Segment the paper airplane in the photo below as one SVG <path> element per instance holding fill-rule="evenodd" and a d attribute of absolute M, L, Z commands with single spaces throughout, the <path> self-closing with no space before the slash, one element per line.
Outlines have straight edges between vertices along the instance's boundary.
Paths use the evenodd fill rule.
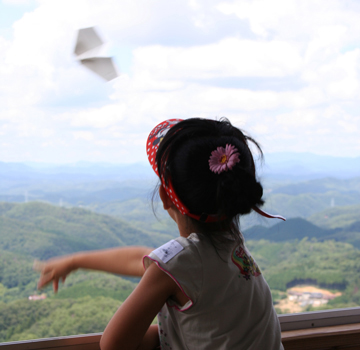
<path fill-rule="evenodd" d="M 76 45 L 74 51 L 75 54 L 80 63 L 104 79 L 108 81 L 115 79 L 118 75 L 115 65 L 111 57 L 94 57 L 99 51 L 100 48 L 104 43 L 96 32 L 92 26 L 88 28 L 79 29 L 78 33 Z"/>

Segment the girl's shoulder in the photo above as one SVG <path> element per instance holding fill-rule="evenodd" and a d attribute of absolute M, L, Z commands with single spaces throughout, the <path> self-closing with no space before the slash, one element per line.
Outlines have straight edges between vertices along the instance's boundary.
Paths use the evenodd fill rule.
<path fill-rule="evenodd" d="M 172 266 L 178 264 L 185 268 L 186 265 L 197 263 L 201 257 L 199 251 L 202 245 L 201 241 L 196 233 L 193 233 L 186 238 L 181 236 L 167 242 L 161 246 L 152 251 L 148 256 L 144 257 L 144 264 L 145 268 L 151 264 L 151 262 L 156 262 L 162 266 Z"/>
<path fill-rule="evenodd" d="M 201 249 L 201 241 L 196 234 L 192 234 L 186 238 L 184 237 L 179 237 L 168 242 L 153 251 L 147 256 L 144 257 L 144 268 L 147 269 L 151 264 L 155 263 L 159 268 L 172 277 L 188 297 L 194 302 L 196 301 L 201 291 L 203 278 L 203 265 Z"/>

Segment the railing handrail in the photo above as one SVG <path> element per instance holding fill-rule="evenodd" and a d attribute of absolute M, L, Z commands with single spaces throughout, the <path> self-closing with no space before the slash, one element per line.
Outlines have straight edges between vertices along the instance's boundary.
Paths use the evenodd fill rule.
<path fill-rule="evenodd" d="M 293 314 L 283 314 L 278 316 L 281 326 L 281 330 L 285 331 L 342 325 L 360 323 L 360 307 L 355 308 L 326 310 L 305 313 Z M 102 333 L 96 333 L 94 334 L 89 334 L 40 339 L 19 341 L 13 342 L 0 343 L 1 350 L 87 350 L 99 350 L 99 343 Z"/>

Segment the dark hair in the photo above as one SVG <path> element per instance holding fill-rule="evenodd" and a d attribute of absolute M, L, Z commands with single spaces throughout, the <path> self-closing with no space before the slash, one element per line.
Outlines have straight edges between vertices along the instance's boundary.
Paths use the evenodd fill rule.
<path fill-rule="evenodd" d="M 264 204 L 262 198 L 263 188 L 256 178 L 256 172 L 254 160 L 248 144 L 250 140 L 258 149 L 261 157 L 263 157 L 261 149 L 257 142 L 232 125 L 228 120 L 224 118 L 218 121 L 205 119 L 194 118 L 181 121 L 170 129 L 160 144 L 156 157 L 156 162 L 160 177 L 163 175 L 167 185 L 170 177 L 173 187 L 177 195 L 188 208 L 192 214 L 201 215 L 217 215 L 220 220 L 214 223 L 206 223 L 187 217 L 198 232 L 207 236 L 213 241 L 221 241 L 225 238 L 242 239 L 239 227 L 239 217 L 250 212 L 253 206 L 260 206 Z M 218 174 L 211 171 L 209 167 L 209 160 L 211 153 L 219 147 L 224 147 L 228 144 L 235 146 L 240 154 L 240 161 L 230 170 Z"/>

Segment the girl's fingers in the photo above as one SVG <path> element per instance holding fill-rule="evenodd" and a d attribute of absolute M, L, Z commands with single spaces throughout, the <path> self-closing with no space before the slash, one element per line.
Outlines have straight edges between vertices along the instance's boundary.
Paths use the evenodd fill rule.
<path fill-rule="evenodd" d="M 35 260 L 33 265 L 33 269 L 39 271 L 41 275 L 38 284 L 38 289 L 40 289 L 47 285 L 51 282 L 53 282 L 53 289 L 55 293 L 58 291 L 59 279 L 64 283 L 66 278 L 67 273 L 63 265 L 60 260 L 57 262 L 43 262 Z"/>
<path fill-rule="evenodd" d="M 34 260 L 33 267 L 34 270 L 37 271 L 42 272 L 44 268 L 44 265 L 46 265 L 42 262 L 38 260 Z"/>
<path fill-rule="evenodd" d="M 48 273 L 54 274 L 54 271 L 52 271 L 52 267 L 50 265 L 40 261 L 36 260 L 35 260 L 33 264 L 33 269 L 41 273 L 41 275 L 40 279 L 43 279 L 43 276 L 50 274 Z M 50 280 L 46 282 L 49 283 L 50 281 Z"/>
<path fill-rule="evenodd" d="M 58 289 L 59 281 L 58 279 L 54 279 L 53 282 L 53 287 L 54 293 L 57 293 Z"/>
<path fill-rule="evenodd" d="M 38 285 L 38 289 L 40 289 L 45 286 L 49 283 L 50 283 L 52 279 L 45 275 L 42 275 L 39 280 Z"/>
<path fill-rule="evenodd" d="M 38 287 L 39 289 L 45 286 L 51 282 L 51 281 L 55 279 L 54 271 L 51 271 L 51 273 L 46 273 L 42 272 L 38 283 Z"/>

